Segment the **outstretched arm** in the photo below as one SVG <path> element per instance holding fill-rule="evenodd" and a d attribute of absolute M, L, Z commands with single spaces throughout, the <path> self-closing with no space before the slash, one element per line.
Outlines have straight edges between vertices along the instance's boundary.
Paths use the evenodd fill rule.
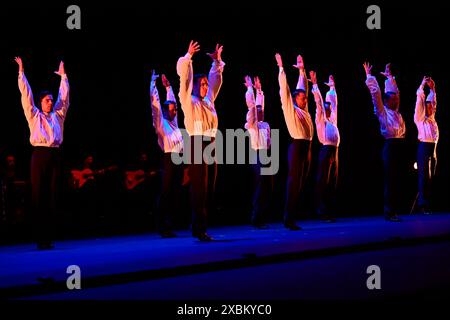
<path fill-rule="evenodd" d="M 28 122 L 35 116 L 35 114 L 39 112 L 37 108 L 35 107 L 34 102 L 33 94 L 30 86 L 24 73 L 23 63 L 21 57 L 16 57 L 15 60 L 18 65 L 19 69 L 18 82 L 18 86 L 21 93 L 21 101 L 25 116 Z"/>
<path fill-rule="evenodd" d="M 436 96 L 435 84 L 434 80 L 430 77 L 427 83 L 430 89 L 430 91 L 427 97 L 427 102 L 431 102 L 432 106 L 432 115 L 434 118 L 434 116 L 436 112 L 437 103 Z"/>
<path fill-rule="evenodd" d="M 54 109 L 57 114 L 63 119 L 65 119 L 70 102 L 69 99 L 69 93 L 70 89 L 68 80 L 66 72 L 65 73 L 64 63 L 62 60 L 59 65 L 59 70 L 54 72 L 61 77 L 61 79 L 58 96 Z"/>
<path fill-rule="evenodd" d="M 326 121 L 323 99 L 317 84 L 317 77 L 315 71 L 310 71 L 310 75 L 311 81 L 313 84 L 312 92 L 314 96 L 314 98 L 316 105 L 316 116 L 315 120 L 316 122 L 316 126 L 318 126 Z"/>
<path fill-rule="evenodd" d="M 256 125 L 257 121 L 256 110 L 256 106 L 254 93 L 253 84 L 251 79 L 248 75 L 244 77 L 245 81 L 244 85 L 246 86 L 247 90 L 245 96 L 247 106 L 248 110 L 246 117 L 246 123 L 245 128 L 247 129 Z"/>
<path fill-rule="evenodd" d="M 257 94 L 256 99 L 256 106 L 260 105 L 264 111 L 265 105 L 264 93 L 262 90 L 262 86 L 260 80 L 258 76 L 257 75 L 254 79 L 255 84 L 254 86 L 256 90 Z"/>
<path fill-rule="evenodd" d="M 279 92 L 282 105 L 282 108 L 285 120 L 286 125 L 289 131 L 297 126 L 298 118 L 295 105 L 293 99 L 290 89 L 287 83 L 286 75 L 284 70 L 282 61 L 281 56 L 277 53 L 275 56 L 279 70 L 278 80 L 279 80 L 280 91 Z"/>
<path fill-rule="evenodd" d="M 366 61 L 363 65 L 363 66 L 365 70 L 367 79 L 366 80 L 366 84 L 371 94 L 374 107 L 374 112 L 377 116 L 381 116 L 385 114 L 385 110 L 383 104 L 381 91 L 377 81 L 375 77 L 371 75 L 372 66 L 367 62 Z"/>
<path fill-rule="evenodd" d="M 200 46 L 197 42 L 191 41 L 189 45 L 188 51 L 185 56 L 179 58 L 177 65 L 177 73 L 180 78 L 180 84 L 179 95 L 180 101 L 182 108 L 183 108 L 187 105 L 191 98 L 192 91 L 193 85 L 193 75 L 192 58 L 194 54 L 200 50 Z M 183 111 L 185 112 L 187 111 L 183 109 Z"/>
<path fill-rule="evenodd" d="M 338 116 L 337 109 L 338 105 L 337 94 L 335 88 L 335 84 L 333 75 L 331 75 L 330 74 L 328 83 L 324 83 L 328 86 L 329 86 L 329 90 L 326 95 L 326 101 L 330 102 L 331 106 L 331 110 L 330 121 L 336 125 L 337 125 L 337 114 Z"/>
<path fill-rule="evenodd" d="M 209 73 L 208 80 L 209 84 L 209 88 L 207 96 L 211 102 L 214 102 L 220 90 L 222 83 L 222 78 L 223 68 L 225 64 L 222 60 L 221 55 L 223 50 L 223 46 L 217 44 L 214 52 L 206 54 L 213 60 L 212 66 Z"/>
<path fill-rule="evenodd" d="M 427 83 L 428 79 L 425 75 L 416 93 L 417 99 L 416 97 L 416 102 L 414 116 L 414 121 L 415 123 L 423 121 L 425 118 L 425 96 L 424 89 Z"/>
<path fill-rule="evenodd" d="M 301 55 L 298 55 L 297 57 L 297 61 L 296 65 L 293 65 L 293 67 L 298 69 L 299 71 L 299 77 L 296 89 L 303 89 L 306 93 L 307 98 L 308 96 L 308 83 L 306 75 L 306 72 L 304 67 L 304 63 L 303 59 Z"/>
<path fill-rule="evenodd" d="M 294 113 L 294 105 L 292 97 L 289 86 L 288 87 L 286 75 L 284 70 L 281 55 L 277 53 L 275 56 L 276 61 L 279 68 L 279 74 L 278 78 L 279 82 L 280 90 L 279 92 L 283 110 L 285 112 L 289 112 Z"/>
<path fill-rule="evenodd" d="M 165 75 L 166 74 L 162 74 L 161 80 L 163 85 L 166 89 L 166 101 L 172 101 L 176 103 L 176 99 L 169 81 Z"/>
<path fill-rule="evenodd" d="M 153 71 L 152 69 L 152 73 L 150 85 L 150 94 L 152 113 L 153 124 L 154 128 L 158 131 L 161 129 L 162 125 L 162 113 L 159 95 L 156 85 L 156 80 L 158 79 L 159 75 L 156 74 L 154 69 Z"/>
<path fill-rule="evenodd" d="M 388 63 L 385 68 L 385 71 L 380 73 L 386 77 L 385 84 L 385 93 L 388 92 L 394 92 L 398 94 L 399 94 L 399 91 L 395 78 L 392 73 L 391 69 L 391 65 L 392 64 Z"/>
<path fill-rule="evenodd" d="M 244 85 L 246 86 L 247 90 L 245 96 L 248 109 L 256 107 L 254 92 L 253 88 L 253 84 L 250 76 L 246 75 L 244 79 L 245 81 Z"/>

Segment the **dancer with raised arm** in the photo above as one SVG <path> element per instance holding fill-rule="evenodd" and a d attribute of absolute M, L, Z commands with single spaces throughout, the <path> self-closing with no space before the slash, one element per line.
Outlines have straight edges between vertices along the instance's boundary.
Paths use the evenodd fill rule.
<path fill-rule="evenodd" d="M 384 213 L 386 221 L 397 222 L 401 221 L 397 213 L 397 204 L 400 193 L 400 173 L 402 169 L 403 146 L 406 129 L 404 121 L 399 111 L 399 92 L 395 78 L 392 74 L 390 64 L 386 65 L 385 72 L 380 73 L 386 77 L 384 95 L 383 95 L 376 79 L 371 73 L 372 67 L 368 62 L 363 64 L 366 74 L 366 84 L 370 91 L 374 108 L 374 112 L 379 121 L 381 134 L 385 140 L 382 155 L 384 171 Z"/>
<path fill-rule="evenodd" d="M 169 81 L 163 73 L 162 78 L 162 83 L 166 90 L 166 102 L 161 106 L 158 90 L 156 84 L 158 76 L 153 69 L 150 86 L 150 92 L 153 122 L 154 127 L 158 138 L 158 144 L 163 152 L 162 179 L 161 191 L 157 207 L 157 227 L 162 238 L 168 238 L 177 236 L 173 231 L 172 221 L 174 214 L 174 202 L 179 194 L 177 191 L 181 187 L 181 183 L 183 175 L 183 166 L 175 164 L 172 160 L 172 153 L 181 154 L 183 151 L 183 138 L 178 127 L 177 116 L 177 106 L 176 99 Z"/>
<path fill-rule="evenodd" d="M 437 105 L 435 83 L 431 77 L 424 77 L 422 82 L 417 91 L 417 97 L 414 117 L 414 121 L 418 130 L 418 138 L 419 142 L 417 154 L 418 174 L 418 207 L 421 213 L 427 214 L 431 214 L 431 195 L 433 178 L 436 172 L 437 158 L 436 148 L 439 137 L 439 129 L 435 117 L 436 109 Z M 428 85 L 429 93 L 425 100 L 425 90 Z"/>
<path fill-rule="evenodd" d="M 281 102 L 285 120 L 289 133 L 292 139 L 288 152 L 288 174 L 286 186 L 286 197 L 284 213 L 284 223 L 285 227 L 293 231 L 302 229 L 295 223 L 298 200 L 304 188 L 306 180 L 309 174 L 311 159 L 311 143 L 314 132 L 313 122 L 309 113 L 307 101 L 308 85 L 303 60 L 300 54 L 297 58 L 297 64 L 293 66 L 299 70 L 299 78 L 296 89 L 291 93 L 290 89 L 287 83 L 286 75 L 281 56 L 277 53 L 275 57 L 279 70 L 278 80 L 279 80 Z"/>
<path fill-rule="evenodd" d="M 180 78 L 180 87 L 179 96 L 181 105 L 185 118 L 185 127 L 190 138 L 190 163 L 189 172 L 192 213 L 192 235 L 202 241 L 211 241 L 212 237 L 207 232 L 207 219 L 214 193 L 217 173 L 217 162 L 213 159 L 205 160 L 204 150 L 215 150 L 215 138 L 218 125 L 218 119 L 215 107 L 215 101 L 222 85 L 222 73 L 225 64 L 221 57 L 223 47 L 217 44 L 214 52 L 207 55 L 213 60 L 209 75 L 193 73 L 192 58 L 200 50 L 200 46 L 197 42 L 191 41 L 186 55 L 180 57 L 177 63 L 177 72 Z M 194 155 L 201 153 L 199 157 Z M 187 150 L 185 141 L 185 152 Z"/>
<path fill-rule="evenodd" d="M 261 152 L 263 149 L 268 157 L 267 151 L 270 150 L 270 127 L 268 123 L 264 121 L 264 110 L 265 106 L 264 95 L 259 77 L 254 77 L 254 85 L 249 75 L 245 79 L 245 85 L 247 89 L 245 97 L 248 110 L 246 120 L 245 129 L 247 129 L 250 135 L 251 148 L 255 151 L 255 163 L 252 167 L 254 176 L 254 182 L 253 207 L 251 223 L 256 229 L 265 229 L 269 226 L 266 224 L 270 208 L 270 199 L 273 188 L 273 176 L 260 174 L 264 165 L 261 161 L 262 156 Z M 256 90 L 256 100 L 255 94 L 254 90 Z"/>
<path fill-rule="evenodd" d="M 61 78 L 58 97 L 55 104 L 52 93 L 45 91 L 39 95 L 38 108 L 35 104 L 32 91 L 24 72 L 23 62 L 20 57 L 14 58 L 19 67 L 18 82 L 23 110 L 30 130 L 30 143 L 33 147 L 31 162 L 31 182 L 32 204 L 34 234 L 39 250 L 53 249 L 52 241 L 54 232 L 53 227 L 58 196 L 58 187 L 60 172 L 60 147 L 63 141 L 63 135 L 64 123 L 69 105 L 69 84 L 63 61 L 60 62 L 58 71 L 54 71 Z"/>
<path fill-rule="evenodd" d="M 316 103 L 316 114 L 315 121 L 318 138 L 321 145 L 318 161 L 318 170 L 316 180 L 316 206 L 317 212 L 321 220 L 327 222 L 334 222 L 335 219 L 331 213 L 331 206 L 335 199 L 336 190 L 338 178 L 338 149 L 340 142 L 340 136 L 337 124 L 337 95 L 335 87 L 334 77 L 330 74 L 329 80 L 326 84 L 329 88 L 324 102 L 317 83 L 317 77 L 315 71 L 310 71 L 310 76 L 313 86 L 312 92 Z"/>

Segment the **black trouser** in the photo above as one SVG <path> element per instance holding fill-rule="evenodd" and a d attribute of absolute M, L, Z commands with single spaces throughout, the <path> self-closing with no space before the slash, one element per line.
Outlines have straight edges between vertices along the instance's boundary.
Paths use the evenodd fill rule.
<path fill-rule="evenodd" d="M 311 160 L 311 140 L 295 139 L 290 144 L 288 152 L 288 173 L 286 187 L 286 196 L 284 218 L 284 222 L 288 224 L 295 222 L 295 212 L 296 214 L 298 200 L 303 190 L 309 173 Z"/>
<path fill-rule="evenodd" d="M 436 169 L 437 161 L 435 154 L 436 143 L 419 142 L 417 154 L 418 174 L 418 207 L 423 208 L 430 209 L 430 201 L 432 184 L 432 180 L 435 174 Z"/>
<path fill-rule="evenodd" d="M 34 147 L 31 160 L 31 181 L 32 203 L 33 222 L 34 234 L 37 242 L 46 242 L 51 241 L 54 236 L 55 215 L 57 203 L 59 187 L 60 165 L 60 152 L 59 148 L 41 147 Z"/>
<path fill-rule="evenodd" d="M 255 225 L 264 224 L 267 220 L 270 208 L 270 201 L 272 196 L 273 186 L 273 175 L 262 175 L 261 170 L 265 165 L 261 164 L 259 150 L 256 153 L 256 164 L 252 164 L 252 169 L 254 177 L 253 209 L 252 214 L 251 223 Z M 268 152 L 265 149 L 264 152 Z"/>
<path fill-rule="evenodd" d="M 320 215 L 329 215 L 331 206 L 335 199 L 336 190 L 338 178 L 338 148 L 330 145 L 322 145 L 319 153 L 318 164 L 318 170 L 316 180 L 316 203 L 317 213 Z"/>
<path fill-rule="evenodd" d="M 173 218 L 175 214 L 177 206 L 181 200 L 180 197 L 180 191 L 183 174 L 183 169 L 182 165 L 177 165 L 172 162 L 172 153 L 168 152 L 163 155 L 162 163 L 161 192 L 158 200 L 157 217 L 157 222 L 156 220 L 157 227 L 160 232 L 169 231 L 173 228 L 172 224 Z"/>
<path fill-rule="evenodd" d="M 398 212 L 399 206 L 398 202 L 401 195 L 401 184 L 403 176 L 403 171 L 405 170 L 403 161 L 404 153 L 404 139 L 394 138 L 390 139 L 386 139 L 384 143 L 383 151 L 382 155 L 384 171 L 384 215 L 391 216 Z"/>
<path fill-rule="evenodd" d="M 213 204 L 216 179 L 217 175 L 217 164 L 215 161 L 211 164 L 206 163 L 203 157 L 203 153 L 206 147 L 210 150 L 215 147 L 214 137 L 209 141 L 203 141 L 203 136 L 190 136 L 190 160 L 191 162 L 189 166 L 190 192 L 192 210 L 192 234 L 196 236 L 201 233 L 206 232 L 207 226 L 207 219 L 209 210 Z M 202 154 L 200 163 L 195 163 L 194 159 L 196 147 L 198 152 L 201 150 Z"/>

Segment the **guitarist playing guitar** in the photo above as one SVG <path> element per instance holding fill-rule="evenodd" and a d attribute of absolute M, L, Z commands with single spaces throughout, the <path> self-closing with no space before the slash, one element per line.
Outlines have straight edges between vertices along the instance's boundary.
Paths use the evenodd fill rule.
<path fill-rule="evenodd" d="M 126 171 L 125 174 L 125 186 L 127 190 L 132 190 L 139 185 L 148 179 L 157 175 L 158 174 L 158 170 L 145 171 L 141 169 L 134 171 Z"/>
<path fill-rule="evenodd" d="M 93 156 L 90 155 L 86 157 L 84 162 L 84 166 L 82 170 L 71 170 L 72 178 L 72 185 L 74 189 L 79 189 L 83 187 L 88 181 L 93 181 L 98 176 L 103 175 L 108 172 L 117 170 L 119 168 L 115 165 L 113 165 L 102 169 L 96 170 L 92 170 L 93 160 Z"/>

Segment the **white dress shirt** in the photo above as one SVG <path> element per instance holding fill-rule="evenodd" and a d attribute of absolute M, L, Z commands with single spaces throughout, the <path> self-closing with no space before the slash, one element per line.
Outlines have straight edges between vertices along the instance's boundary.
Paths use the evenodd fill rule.
<path fill-rule="evenodd" d="M 366 84 L 370 91 L 372 97 L 372 101 L 374 106 L 374 112 L 378 119 L 380 124 L 380 130 L 382 135 L 385 139 L 396 138 L 404 138 L 406 130 L 404 121 L 401 115 L 398 111 L 390 109 L 383 104 L 382 95 L 380 88 L 377 81 L 375 77 L 371 75 L 367 76 Z M 389 91 L 399 93 L 398 88 L 393 77 L 389 77 L 385 83 L 385 92 Z"/>
<path fill-rule="evenodd" d="M 181 105 L 185 118 L 184 122 L 186 130 L 190 136 L 195 135 L 201 135 L 215 137 L 218 126 L 218 119 L 214 103 L 222 84 L 222 74 L 225 63 L 220 60 L 214 60 L 208 76 L 209 88 L 207 95 L 203 100 L 199 97 L 192 95 L 193 85 L 193 71 L 191 55 L 188 53 L 184 56 L 179 58 L 177 65 L 177 72 L 180 78 L 180 85 L 179 96 Z"/>
<path fill-rule="evenodd" d="M 329 145 L 333 146 L 338 147 L 340 143 L 340 136 L 339 131 L 337 125 L 337 96 L 336 91 L 334 86 L 330 87 L 330 89 L 326 95 L 326 101 L 331 103 L 331 113 L 329 118 L 327 118 L 326 113 L 324 107 L 323 99 L 317 84 L 314 84 L 312 91 L 313 92 L 316 104 L 316 115 L 315 120 L 318 138 L 321 144 L 325 145 Z"/>
<path fill-rule="evenodd" d="M 21 101 L 25 116 L 29 126 L 30 132 L 30 142 L 32 146 L 59 147 L 63 141 L 63 135 L 64 123 L 69 105 L 69 82 L 66 74 L 62 75 L 60 84 L 58 97 L 52 111 L 48 113 L 40 110 L 35 106 L 33 95 L 31 88 L 24 73 L 19 71 L 18 80 L 18 84 L 21 95 Z"/>
<path fill-rule="evenodd" d="M 314 133 L 313 123 L 310 115 L 308 111 L 308 106 L 306 106 L 304 110 L 297 106 L 294 102 L 291 92 L 287 83 L 286 75 L 283 67 L 279 67 L 279 81 L 281 102 L 286 124 L 290 135 L 294 139 L 303 139 L 311 141 Z M 304 89 L 307 95 L 307 83 L 305 71 L 301 69 L 299 76 L 299 80 L 297 85 L 297 89 Z"/>
<path fill-rule="evenodd" d="M 248 86 L 245 97 L 248 110 L 246 120 L 245 128 L 249 131 L 252 149 L 256 150 L 265 149 L 269 149 L 271 144 L 270 135 L 270 125 L 266 122 L 257 120 L 257 110 L 256 106 L 261 105 L 264 113 L 264 94 L 262 90 L 257 90 L 257 96 L 255 101 L 254 91 L 252 87 Z"/>
<path fill-rule="evenodd" d="M 152 112 L 153 123 L 158 139 L 158 143 L 161 149 L 165 153 L 174 152 L 179 153 L 183 152 L 183 138 L 178 126 L 177 117 L 176 115 L 172 121 L 164 118 L 161 108 L 159 94 L 155 83 L 152 79 L 150 86 L 150 92 Z M 176 103 L 175 97 L 173 93 L 172 87 L 166 87 L 166 101 L 172 101 Z"/>
<path fill-rule="evenodd" d="M 417 127 L 418 131 L 418 139 L 422 142 L 426 142 L 437 143 L 439 138 L 439 131 L 437 123 L 435 119 L 436 108 L 437 104 L 436 99 L 436 94 L 434 90 L 430 90 L 430 92 L 426 100 L 432 103 L 432 113 L 430 116 L 426 116 L 425 95 L 423 86 L 421 85 L 417 91 L 417 97 L 414 117 L 414 121 Z"/>

